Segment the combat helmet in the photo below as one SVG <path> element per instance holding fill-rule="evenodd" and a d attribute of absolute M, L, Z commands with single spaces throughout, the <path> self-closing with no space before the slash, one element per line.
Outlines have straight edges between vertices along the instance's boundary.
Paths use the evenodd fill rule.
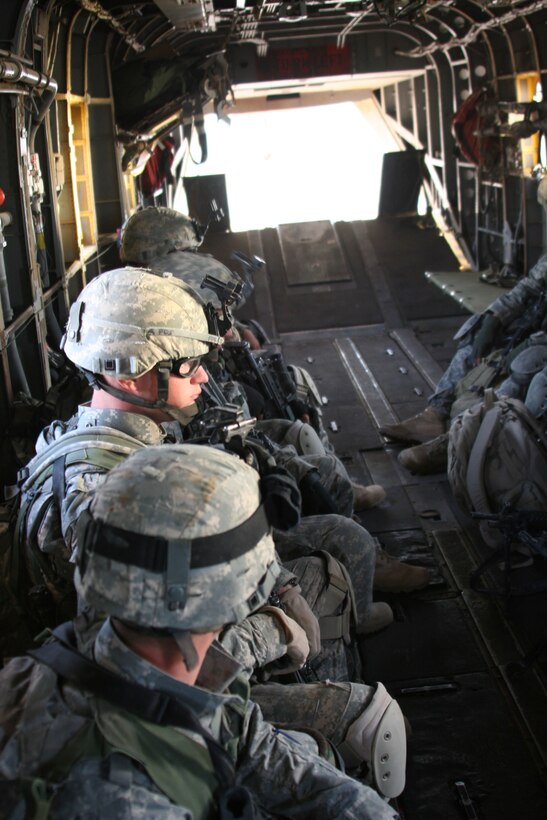
<path fill-rule="evenodd" d="M 206 230 L 194 220 L 172 208 L 161 207 L 148 207 L 137 212 L 128 219 L 122 230 L 120 253 L 122 261 L 128 264 L 149 266 L 151 258 L 175 251 L 199 248 Z"/>
<path fill-rule="evenodd" d="M 211 255 L 199 253 L 177 253 L 150 258 L 149 267 L 156 271 L 167 270 L 172 273 L 175 277 L 196 291 L 205 300 L 212 303 L 217 310 L 222 308 L 222 293 L 204 283 L 205 277 L 211 277 L 224 287 L 227 293 L 236 291 L 234 301 L 240 302 L 239 291 L 243 283 L 240 277 Z"/>
<path fill-rule="evenodd" d="M 269 525 L 261 498 L 258 473 L 239 459 L 217 449 L 189 444 L 148 447 L 134 453 L 111 470 L 97 489 L 89 509 L 80 518 L 78 526 L 78 552 L 75 582 L 79 596 L 88 604 L 137 628 L 154 628 L 174 634 L 189 669 L 195 661 L 188 632 L 209 632 L 240 621 L 266 603 L 279 572 Z"/>
<path fill-rule="evenodd" d="M 212 307 L 208 310 L 196 293 L 170 274 L 157 275 L 147 270 L 126 267 L 103 273 L 87 284 L 71 307 L 62 346 L 68 358 L 83 370 L 91 384 L 127 401 L 147 407 L 160 407 L 178 417 L 167 403 L 169 375 L 180 360 L 200 358 L 221 342 Z M 158 398 L 156 402 L 150 402 L 112 387 L 101 377 L 108 376 L 118 379 L 137 379 L 154 368 L 158 371 Z"/>

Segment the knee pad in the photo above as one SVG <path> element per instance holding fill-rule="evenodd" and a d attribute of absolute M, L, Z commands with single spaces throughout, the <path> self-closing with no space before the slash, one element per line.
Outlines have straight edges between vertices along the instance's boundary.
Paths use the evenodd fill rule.
<path fill-rule="evenodd" d="M 298 453 L 302 456 L 314 455 L 325 456 L 325 449 L 317 433 L 311 425 L 298 420 L 290 424 L 283 438 L 285 442 L 294 446 Z"/>
<path fill-rule="evenodd" d="M 338 747 L 348 769 L 356 768 L 364 762 L 369 766 L 373 786 L 380 794 L 389 799 L 400 795 L 404 788 L 406 764 L 406 733 L 403 715 L 397 702 L 390 697 L 382 683 L 378 683 L 376 691 L 369 705 L 350 726 L 343 741 Z"/>

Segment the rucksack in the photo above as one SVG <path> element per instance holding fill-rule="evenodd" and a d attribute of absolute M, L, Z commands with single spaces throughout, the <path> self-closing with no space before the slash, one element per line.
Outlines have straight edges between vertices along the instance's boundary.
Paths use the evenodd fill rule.
<path fill-rule="evenodd" d="M 54 560 L 65 551 L 61 525 L 61 507 L 65 494 L 65 469 L 78 463 L 107 472 L 135 450 L 145 445 L 137 439 L 113 428 L 97 426 L 68 432 L 43 450 L 18 472 L 19 497 L 6 504 L 7 521 L 0 542 L 0 586 L 12 604 L 0 610 L 0 655 L 4 658 L 29 647 L 28 636 L 37 634 L 46 627 L 52 627 L 75 614 L 76 602 L 68 556 L 63 562 L 68 572 L 60 574 Z M 43 526 L 47 528 L 49 555 L 40 549 L 36 541 L 37 534 Z M 17 638 L 7 620 L 17 603 Z M 32 527 L 27 527 L 31 508 L 33 513 Z"/>
<path fill-rule="evenodd" d="M 469 513 L 497 514 L 503 510 L 542 511 L 547 508 L 547 440 L 541 425 L 518 399 L 496 399 L 492 390 L 486 390 L 484 401 L 467 410 L 452 423 L 449 435 L 448 458 L 448 479 L 453 493 L 461 508 Z M 480 525 L 482 537 L 493 548 L 501 545 L 504 538 L 498 529 L 483 521 Z"/>

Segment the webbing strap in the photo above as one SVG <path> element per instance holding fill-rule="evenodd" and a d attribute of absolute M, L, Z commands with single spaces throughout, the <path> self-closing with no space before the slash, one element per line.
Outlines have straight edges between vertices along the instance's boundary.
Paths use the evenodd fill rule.
<path fill-rule="evenodd" d="M 323 616 L 319 618 L 320 634 L 322 640 L 332 640 L 345 637 L 349 632 L 351 621 L 350 609 L 347 610 L 337 615 Z"/>
<path fill-rule="evenodd" d="M 44 645 L 27 653 L 33 658 L 51 668 L 60 676 L 121 709 L 151 723 L 163 726 L 179 727 L 197 734 L 203 738 L 211 757 L 215 771 L 222 788 L 232 786 L 234 779 L 234 765 L 229 755 L 207 730 L 203 728 L 196 716 L 184 704 L 165 693 L 142 686 L 132 681 L 124 680 L 79 653 L 75 648 L 75 637 L 72 624 L 66 623 L 56 629 L 53 633 L 58 640 Z"/>
<path fill-rule="evenodd" d="M 52 491 L 57 503 L 58 511 L 62 510 L 62 505 L 66 495 L 65 467 L 66 455 L 62 455 L 57 458 L 52 467 Z"/>
<path fill-rule="evenodd" d="M 318 555 L 325 561 L 328 578 L 328 585 L 325 596 L 325 606 L 329 611 L 333 612 L 341 606 L 343 607 L 342 611 L 335 615 L 326 615 L 319 618 L 320 631 L 322 640 L 331 640 L 348 637 L 353 614 L 355 621 L 355 608 L 353 588 L 345 567 L 327 551 L 318 551 L 314 553 Z"/>
<path fill-rule="evenodd" d="M 485 414 L 478 431 L 469 456 L 466 477 L 467 489 L 475 511 L 483 513 L 492 513 L 484 485 L 483 476 L 484 467 L 487 451 L 497 424 L 500 411 L 498 407 L 492 407 Z"/>

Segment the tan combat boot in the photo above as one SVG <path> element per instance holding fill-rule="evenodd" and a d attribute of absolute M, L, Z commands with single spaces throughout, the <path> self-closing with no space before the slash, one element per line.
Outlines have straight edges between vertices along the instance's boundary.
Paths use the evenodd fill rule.
<path fill-rule="evenodd" d="M 365 486 L 352 482 L 352 486 L 354 499 L 353 507 L 355 512 L 359 512 L 370 509 L 379 505 L 386 498 L 386 491 L 379 485 L 374 485 Z"/>
<path fill-rule="evenodd" d="M 423 475 L 445 472 L 447 471 L 449 433 L 445 433 L 435 438 L 431 441 L 401 451 L 398 456 L 398 460 L 400 464 L 412 473 Z"/>
<path fill-rule="evenodd" d="M 426 568 L 403 563 L 391 556 L 382 549 L 378 549 L 377 553 L 373 586 L 373 590 L 389 593 L 405 593 L 424 588 L 430 581 L 430 571 Z"/>
<path fill-rule="evenodd" d="M 445 432 L 446 428 L 446 420 L 434 407 L 428 406 L 424 411 L 408 419 L 397 424 L 389 425 L 379 428 L 381 434 L 393 439 L 408 442 L 427 442 Z"/>
<path fill-rule="evenodd" d="M 393 622 L 394 618 L 393 612 L 390 606 L 384 602 L 375 602 L 370 605 L 367 616 L 365 621 L 357 626 L 357 634 L 363 636 L 372 634 L 383 630 Z"/>

